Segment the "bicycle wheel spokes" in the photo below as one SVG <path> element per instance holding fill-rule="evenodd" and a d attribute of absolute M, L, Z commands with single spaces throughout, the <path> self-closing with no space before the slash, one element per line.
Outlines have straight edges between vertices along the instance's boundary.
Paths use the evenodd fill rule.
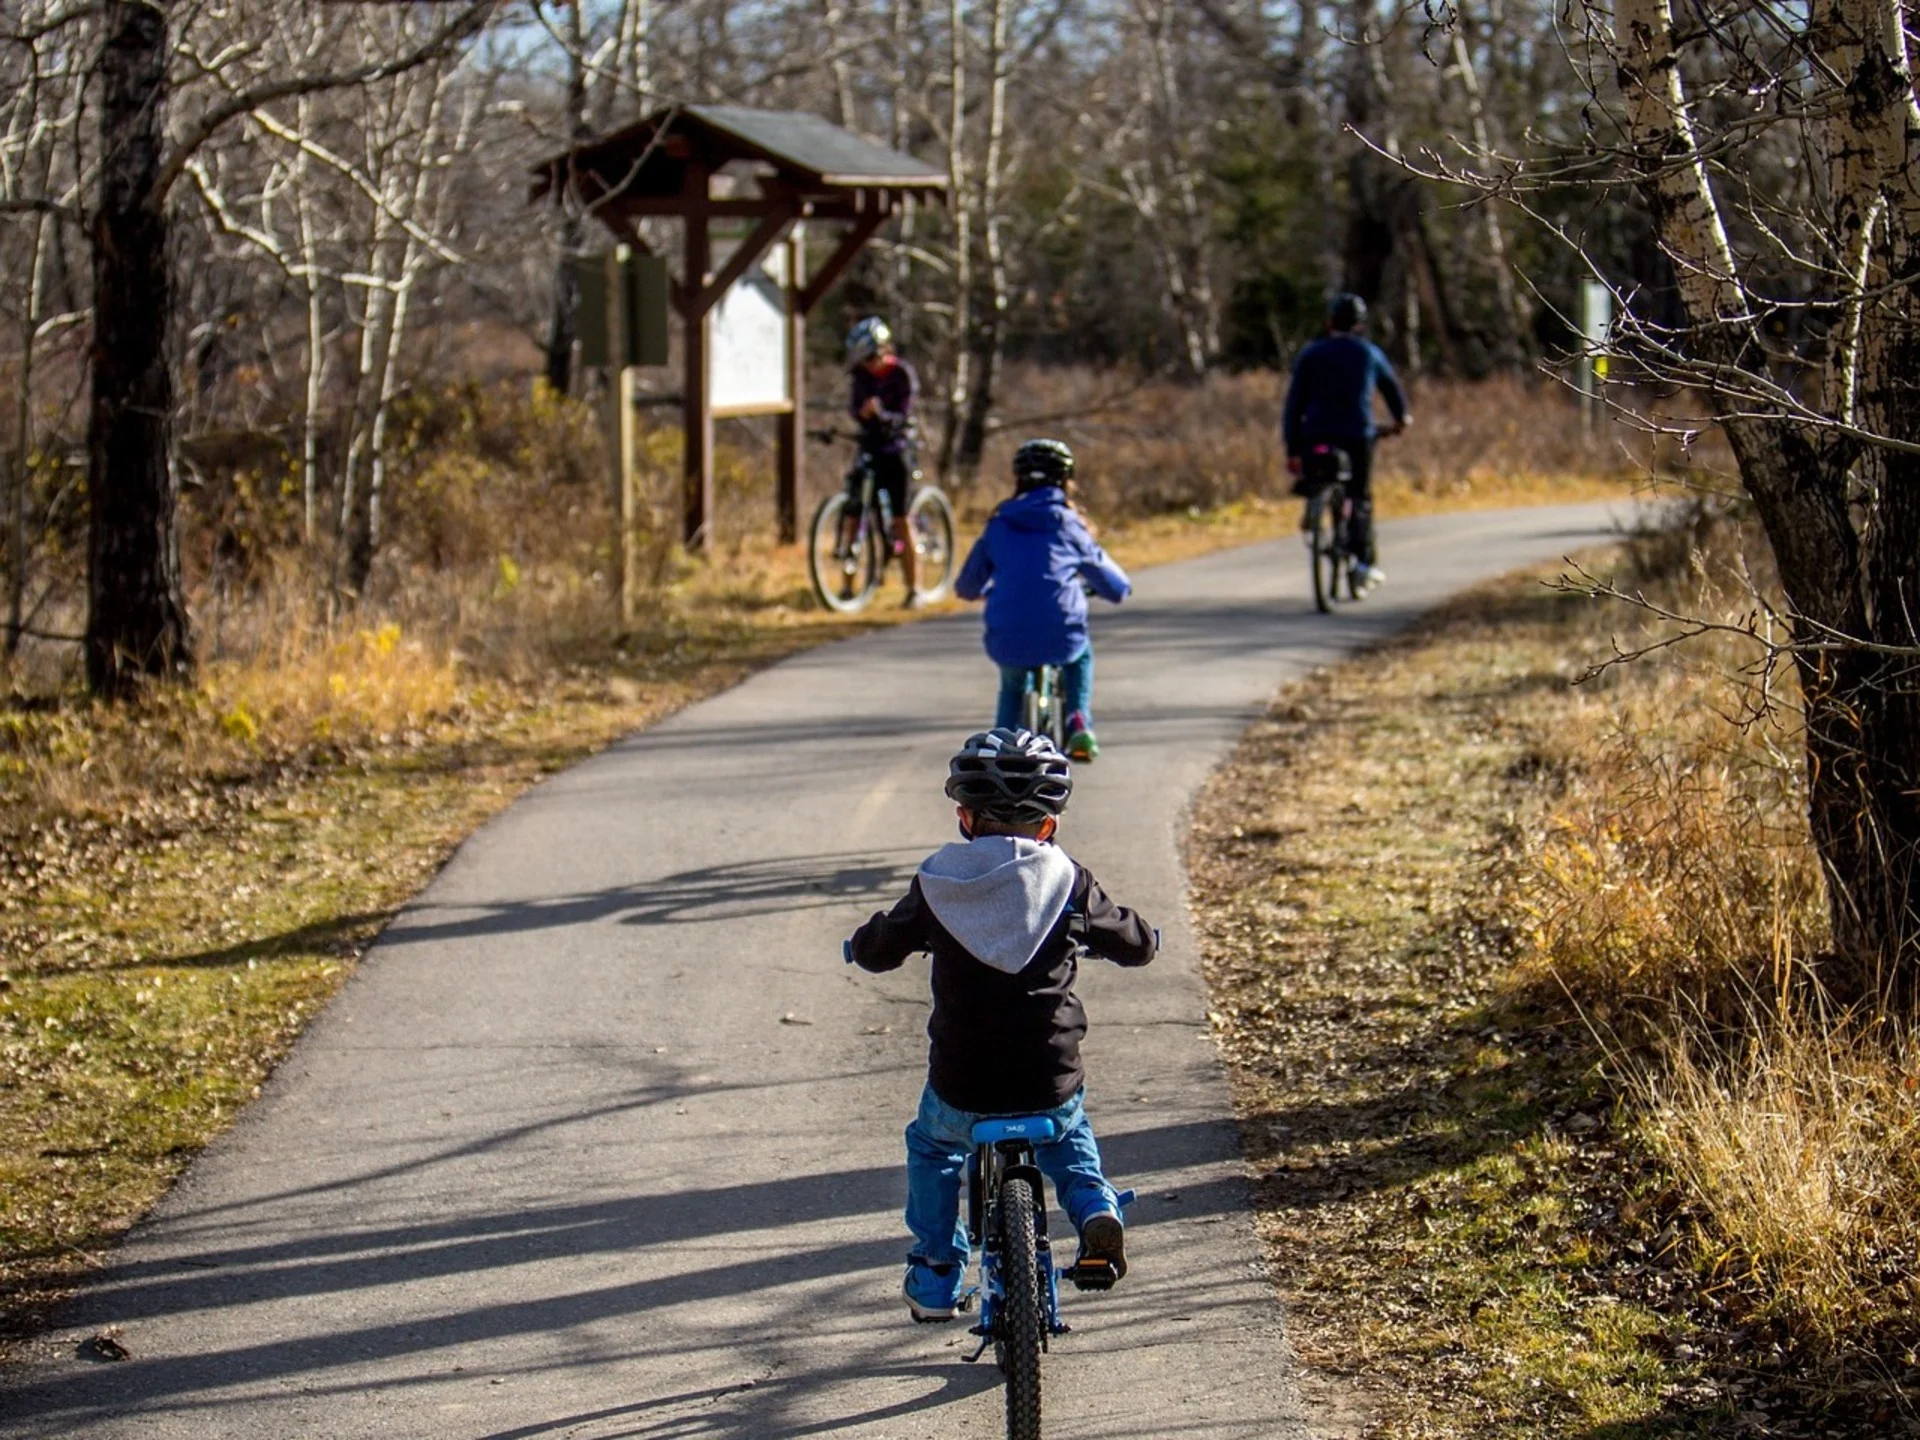
<path fill-rule="evenodd" d="M 951 580 L 954 563 L 954 523 L 951 508 L 943 493 L 934 487 L 924 487 L 913 496 L 908 509 L 909 532 L 916 551 L 918 593 L 922 598 L 934 599 L 944 594 Z"/>
<path fill-rule="evenodd" d="M 810 530 L 808 558 L 810 578 L 817 597 L 829 608 L 841 612 L 858 611 L 869 602 L 878 584 L 882 556 L 872 523 L 863 524 L 844 492 L 828 496 L 818 507 Z"/>
<path fill-rule="evenodd" d="M 1006 1428 L 1008 1440 L 1041 1440 L 1041 1389 L 1040 1362 L 1047 1323 L 1036 1228 L 1037 1203 L 1030 1180 L 1017 1174 L 1004 1181 L 998 1201 L 1005 1294 L 996 1348 L 1006 1379 Z"/>

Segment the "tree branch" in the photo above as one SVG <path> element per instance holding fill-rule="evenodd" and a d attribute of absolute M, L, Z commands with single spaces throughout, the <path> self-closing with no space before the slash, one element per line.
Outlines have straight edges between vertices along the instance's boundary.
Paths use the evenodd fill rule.
<path fill-rule="evenodd" d="M 154 187 L 153 204 L 161 204 L 199 148 L 232 120 L 279 100 L 375 83 L 396 76 L 440 58 L 480 31 L 498 8 L 501 0 L 476 0 L 414 50 L 394 59 L 370 63 L 346 71 L 289 77 L 237 93 L 202 116 L 166 159 Z"/>

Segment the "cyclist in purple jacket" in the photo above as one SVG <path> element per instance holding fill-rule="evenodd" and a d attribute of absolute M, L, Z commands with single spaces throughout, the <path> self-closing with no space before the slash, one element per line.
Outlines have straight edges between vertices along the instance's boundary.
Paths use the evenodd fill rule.
<path fill-rule="evenodd" d="M 1304 348 L 1295 361 L 1283 411 L 1283 436 L 1289 472 L 1299 475 L 1303 456 L 1316 444 L 1332 444 L 1348 454 L 1352 476 L 1345 489 L 1352 502 L 1347 539 L 1350 551 L 1358 558 L 1353 579 L 1358 590 L 1368 590 L 1386 579 L 1375 556 L 1370 488 L 1371 457 L 1378 432 L 1373 417 L 1373 393 L 1378 388 L 1394 420 L 1389 435 L 1401 432 L 1412 422 L 1404 392 L 1385 353 L 1363 336 L 1367 306 L 1357 294 L 1338 294 L 1328 303 L 1327 333 Z"/>
<path fill-rule="evenodd" d="M 914 369 L 896 354 L 890 329 L 880 317 L 867 317 L 854 325 L 847 336 L 846 353 L 852 381 L 848 412 L 860 427 L 859 446 L 870 461 L 878 489 L 887 496 L 892 516 L 892 542 L 902 562 L 909 608 L 918 598 L 917 556 L 907 518 L 915 442 L 914 406 L 919 390 Z"/>
<path fill-rule="evenodd" d="M 1060 665 L 1069 755 L 1075 761 L 1091 761 L 1100 750 L 1092 726 L 1093 656 L 1088 624 L 1087 590 L 1117 604 L 1131 592 L 1128 576 L 1100 547 L 1066 497 L 1075 464 L 1070 447 L 1054 439 L 1031 439 L 1014 456 L 1016 494 L 996 509 L 957 577 L 954 593 L 967 601 L 985 596 L 985 649 L 1002 671 L 995 726 L 1017 728 L 1031 670 L 1042 665 Z"/>

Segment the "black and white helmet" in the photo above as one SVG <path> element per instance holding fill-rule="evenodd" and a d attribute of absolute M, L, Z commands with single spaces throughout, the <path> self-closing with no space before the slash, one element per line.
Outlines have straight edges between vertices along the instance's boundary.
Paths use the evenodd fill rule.
<path fill-rule="evenodd" d="M 1015 453 L 1013 465 L 1017 493 L 1047 486 L 1065 486 L 1074 473 L 1074 459 L 1071 449 L 1063 442 L 1054 439 L 1038 438 L 1023 443 Z"/>
<path fill-rule="evenodd" d="M 979 817 L 1004 823 L 1036 825 L 1063 812 L 1072 791 L 1070 763 L 1048 737 L 1022 728 L 998 728 L 970 736 L 960 751 L 952 757 L 944 793 Z"/>
<path fill-rule="evenodd" d="M 884 320 L 876 316 L 869 316 L 858 321 L 849 331 L 846 341 L 846 357 L 849 368 L 874 358 L 892 343 L 892 332 Z"/>

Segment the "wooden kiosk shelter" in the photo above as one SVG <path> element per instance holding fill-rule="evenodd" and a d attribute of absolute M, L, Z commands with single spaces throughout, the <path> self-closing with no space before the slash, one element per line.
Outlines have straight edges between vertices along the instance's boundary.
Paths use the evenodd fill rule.
<path fill-rule="evenodd" d="M 683 325 L 685 455 L 683 537 L 688 548 L 711 549 L 713 503 L 713 402 L 709 321 L 716 306 L 777 244 L 786 247 L 783 274 L 786 396 L 776 402 L 727 413 L 769 413 L 777 415 L 778 507 L 781 540 L 796 539 L 803 472 L 805 320 L 871 237 L 912 200 L 945 199 L 947 173 L 853 134 L 812 114 L 723 106 L 670 106 L 616 132 L 580 144 L 537 165 L 534 198 L 549 198 L 597 218 L 619 241 L 647 252 L 637 222 L 648 217 L 677 217 L 683 222 L 680 279 L 671 286 L 671 302 Z M 806 222 L 842 222 L 838 243 L 818 270 L 808 276 L 800 228 Z M 714 221 L 744 221 L 751 226 L 716 273 L 712 262 Z"/>

